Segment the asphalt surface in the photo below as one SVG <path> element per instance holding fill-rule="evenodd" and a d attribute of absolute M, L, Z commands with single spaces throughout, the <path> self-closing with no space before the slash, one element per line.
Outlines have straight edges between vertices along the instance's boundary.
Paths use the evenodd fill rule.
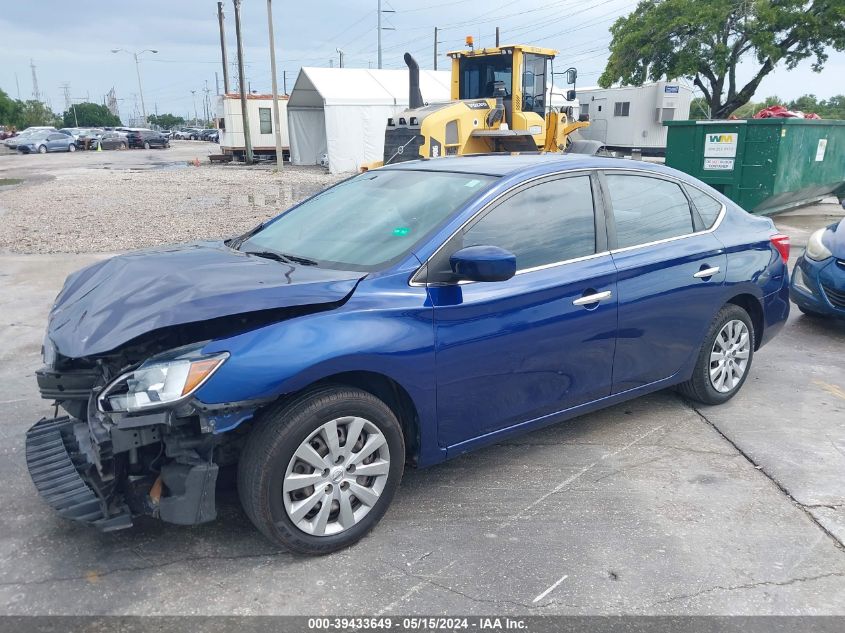
<path fill-rule="evenodd" d="M 0 255 L 0 533 L 0 614 L 508 614 L 845 614 L 845 324 L 811 319 L 794 310 L 784 331 L 755 357 L 750 377 L 737 397 L 723 407 L 696 407 L 672 392 L 659 393 L 487 448 L 427 470 L 407 472 L 393 506 L 379 526 L 357 546 L 324 558 L 300 558 L 274 548 L 251 527 L 231 490 L 222 492 L 218 521 L 189 529 L 145 520 L 129 530 L 105 535 L 62 520 L 39 499 L 27 475 L 24 457 L 24 430 L 52 409 L 38 397 L 34 376 L 47 311 L 66 274 L 103 255 Z M 794 237 L 793 254 L 797 254 L 811 230 L 842 214 L 836 206 L 823 205 L 780 216 L 777 223 Z"/>

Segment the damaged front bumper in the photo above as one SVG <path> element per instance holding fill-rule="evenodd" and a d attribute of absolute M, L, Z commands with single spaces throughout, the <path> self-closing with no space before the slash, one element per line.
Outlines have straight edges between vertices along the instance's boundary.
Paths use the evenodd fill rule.
<path fill-rule="evenodd" d="M 209 459 L 171 460 L 156 470 L 150 467 L 138 468 L 134 461 L 139 448 L 159 444 L 162 453 L 171 452 L 164 443 L 160 429 L 153 427 L 141 427 L 107 435 L 98 439 L 86 423 L 68 416 L 41 420 L 28 430 L 26 437 L 26 461 L 32 480 L 40 494 L 62 517 L 95 526 L 102 531 L 111 531 L 131 527 L 135 516 L 149 515 L 170 523 L 190 525 L 213 521 L 216 517 L 215 488 L 219 466 Z M 200 439 L 192 442 L 176 441 L 186 451 L 186 444 L 200 445 Z M 117 448 L 111 438 L 119 433 L 121 437 Z"/>
<path fill-rule="evenodd" d="M 94 385 L 95 377 L 92 371 L 58 372 L 44 369 L 37 372 L 42 396 L 50 398 L 60 395 L 65 399 L 57 400 L 71 415 L 41 420 L 26 433 L 26 461 L 32 480 L 41 496 L 63 517 L 92 525 L 105 532 L 131 527 L 136 516 L 148 515 L 175 524 L 190 525 L 208 522 L 216 518 L 215 490 L 221 453 L 228 464 L 236 447 L 231 438 L 215 432 L 215 426 L 251 418 L 252 409 L 241 406 L 229 411 L 211 410 L 197 402 L 183 403 L 177 409 L 165 409 L 140 415 L 107 414 L 97 410 L 95 402 L 101 388 Z"/>

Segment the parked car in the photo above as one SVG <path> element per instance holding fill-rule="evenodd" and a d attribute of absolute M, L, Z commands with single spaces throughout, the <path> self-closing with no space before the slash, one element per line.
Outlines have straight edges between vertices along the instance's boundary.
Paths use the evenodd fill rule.
<path fill-rule="evenodd" d="M 151 130 L 129 130 L 127 133 L 127 140 L 129 148 L 140 148 L 149 149 L 153 147 L 166 148 L 170 147 L 169 139 L 158 132 Z"/>
<path fill-rule="evenodd" d="M 777 233 L 771 219 L 752 216 L 707 185 L 673 169 L 647 163 L 582 156 L 526 155 L 467 157 L 408 162 L 363 173 L 314 196 L 238 238 L 141 251 L 98 262 L 69 276 L 53 307 L 43 345 L 44 367 L 36 373 L 41 396 L 63 406 L 67 416 L 42 420 L 28 431 L 26 455 L 36 488 L 62 515 L 107 530 L 129 527 L 136 515 L 151 515 L 172 523 L 193 524 L 214 520 L 217 469 L 238 462 L 238 491 L 248 516 L 269 539 L 300 553 L 323 554 L 356 542 L 381 519 L 396 491 L 405 465 L 426 466 L 503 439 L 671 386 L 708 405 L 733 398 L 747 379 L 755 353 L 781 329 L 788 315 L 788 238 Z"/>
<path fill-rule="evenodd" d="M 57 131 L 68 135 L 73 137 L 74 141 L 78 141 L 80 134 L 84 132 L 85 128 L 74 127 L 70 128 L 62 128 Z"/>
<path fill-rule="evenodd" d="M 199 128 L 183 128 L 174 134 L 174 138 L 177 138 L 181 140 L 199 140 L 202 130 Z"/>
<path fill-rule="evenodd" d="M 814 232 L 810 237 L 806 249 L 798 259 L 793 270 L 790 292 L 790 297 L 802 313 L 809 315 L 845 318 L 845 219 Z"/>
<path fill-rule="evenodd" d="M 98 143 L 101 149 L 106 150 L 119 149 L 123 150 L 128 148 L 128 141 L 126 137 L 117 132 L 106 132 L 98 139 Z"/>
<path fill-rule="evenodd" d="M 27 137 L 17 144 L 17 151 L 24 153 L 42 153 L 65 151 L 72 152 L 76 151 L 77 147 L 73 137 L 58 131 L 36 133 Z"/>
<path fill-rule="evenodd" d="M 24 140 L 34 135 L 41 135 L 46 132 L 56 131 L 55 127 L 43 126 L 34 126 L 25 129 L 16 135 L 6 139 L 4 142 L 5 146 L 11 149 L 16 149 L 18 144 Z"/>
<path fill-rule="evenodd" d="M 100 138 L 105 134 L 104 130 L 95 128 L 94 128 L 80 130 L 80 131 L 76 138 L 76 142 L 79 149 L 96 149 Z"/>
<path fill-rule="evenodd" d="M 218 135 L 218 129 L 204 129 L 200 131 L 200 140 L 216 142 L 216 139 Z"/>

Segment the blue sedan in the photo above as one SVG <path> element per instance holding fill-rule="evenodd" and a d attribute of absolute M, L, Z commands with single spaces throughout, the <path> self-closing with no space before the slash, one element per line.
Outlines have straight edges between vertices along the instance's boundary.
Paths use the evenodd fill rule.
<path fill-rule="evenodd" d="M 790 297 L 803 313 L 813 316 L 824 316 L 845 318 L 845 219 L 825 228 L 820 229 L 811 235 L 804 253 L 798 258 L 793 273 L 790 291 Z"/>
<path fill-rule="evenodd" d="M 428 466 L 473 449 L 671 386 L 700 402 L 717 405 L 733 397 L 747 380 L 755 353 L 780 330 L 788 316 L 788 238 L 777 233 L 770 219 L 751 216 L 719 193 L 685 174 L 658 165 L 593 157 L 536 155 L 463 157 L 408 162 L 356 175 L 236 238 L 168 247 L 116 256 L 70 275 L 51 312 L 37 379 L 42 397 L 57 401 L 67 415 L 41 420 L 28 431 L 26 456 L 38 492 L 63 516 L 108 530 L 129 527 L 138 515 L 150 515 L 175 524 L 198 524 L 216 518 L 215 485 L 219 467 L 237 464 L 239 493 L 247 515 L 268 538 L 299 553 L 320 554 L 348 546 L 366 534 L 386 512 L 406 466 Z"/>

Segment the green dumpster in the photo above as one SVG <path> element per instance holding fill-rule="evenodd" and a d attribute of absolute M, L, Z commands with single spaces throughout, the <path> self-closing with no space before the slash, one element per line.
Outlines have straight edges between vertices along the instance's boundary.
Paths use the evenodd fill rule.
<path fill-rule="evenodd" d="M 668 131 L 666 154 L 666 164 L 706 182 L 750 212 L 762 214 L 770 214 L 814 202 L 831 195 L 845 196 L 845 121 L 773 118 L 767 119 L 701 121 L 667 121 Z"/>

